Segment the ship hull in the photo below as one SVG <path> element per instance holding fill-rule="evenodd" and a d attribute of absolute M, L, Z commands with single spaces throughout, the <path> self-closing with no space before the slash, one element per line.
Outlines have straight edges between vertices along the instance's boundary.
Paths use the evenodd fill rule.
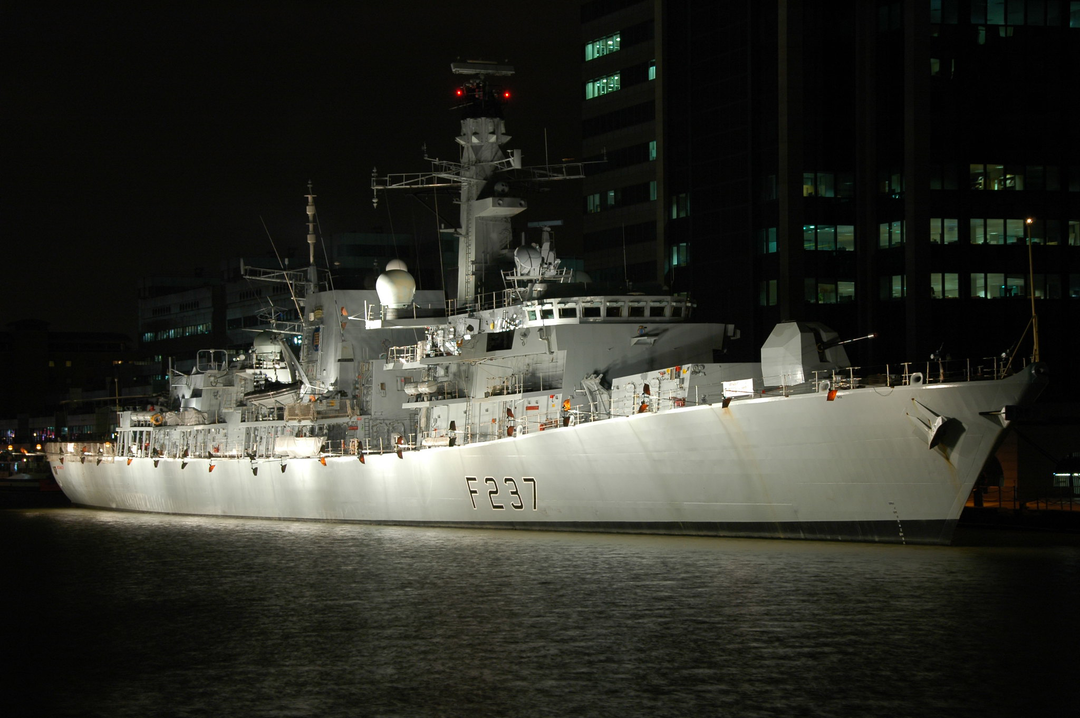
<path fill-rule="evenodd" d="M 945 544 L 986 460 L 998 443 L 1006 423 L 1000 413 L 1005 406 L 1024 402 L 1036 392 L 1037 376 L 1030 370 L 1007 381 L 851 390 L 827 401 L 825 393 L 763 398 L 612 419 L 471 445 L 368 455 L 270 459 L 226 458 L 146 458 L 49 456 L 58 481 L 73 504 L 107 509 L 177 514 L 444 526 L 845 540 Z M 936 434 L 927 419 L 944 417 Z"/>

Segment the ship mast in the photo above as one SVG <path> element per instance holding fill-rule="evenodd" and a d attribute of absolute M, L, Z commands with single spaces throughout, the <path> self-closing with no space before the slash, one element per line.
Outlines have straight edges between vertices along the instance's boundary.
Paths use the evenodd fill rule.
<path fill-rule="evenodd" d="M 482 277 L 484 268 L 496 252 L 509 244 L 512 235 L 511 218 L 526 208 L 524 199 L 508 197 L 509 186 L 504 183 L 497 183 L 489 189 L 489 184 L 508 159 L 501 147 L 511 139 L 506 133 L 501 107 L 506 95 L 498 95 L 489 82 L 489 77 L 513 75 L 513 67 L 474 62 L 452 63 L 452 72 L 469 76 L 457 93 L 466 100 L 461 107 L 461 132 L 457 139 L 460 149 L 461 177 L 465 180 L 460 187 L 460 224 L 462 231 L 458 254 L 457 300 L 459 304 L 471 301 L 478 292 L 478 272 Z M 514 151 L 509 166 L 516 169 L 521 168 L 520 151 Z"/>
<path fill-rule="evenodd" d="M 305 195 L 308 201 L 306 208 L 307 218 L 307 242 L 309 246 L 309 267 L 308 272 L 309 280 L 313 288 L 317 285 L 317 270 L 315 262 L 315 248 L 316 240 L 314 227 L 315 225 L 315 208 L 314 199 L 316 195 L 312 193 L 312 183 L 309 179 L 307 186 L 309 192 Z"/>
<path fill-rule="evenodd" d="M 308 186 L 306 211 L 307 217 L 307 241 L 309 248 L 309 266 L 307 270 L 307 280 L 303 300 L 304 314 L 301 318 L 303 333 L 300 362 L 298 367 L 301 379 L 307 390 L 314 392 L 322 388 L 312 383 L 310 377 L 316 377 L 320 355 L 318 351 L 321 318 L 318 314 L 316 294 L 318 290 L 318 269 L 315 262 L 315 216 L 316 210 L 314 202 L 315 195 L 312 190 L 312 184 L 309 179 Z"/>
<path fill-rule="evenodd" d="M 512 239 L 511 218 L 526 208 L 527 204 L 523 198 L 511 196 L 511 180 L 554 181 L 584 177 L 582 163 L 568 163 L 523 169 L 520 150 L 512 150 L 508 156 L 502 148 L 511 138 L 506 134 L 501 106 L 509 96 L 491 85 L 490 78 L 514 75 L 513 66 L 480 61 L 451 63 L 452 73 L 468 76 L 456 93 L 460 100 L 461 130 L 456 140 L 460 148 L 460 162 L 455 162 L 426 157 L 433 169 L 424 173 L 398 173 L 381 176 L 373 168 L 371 184 L 374 204 L 378 204 L 378 189 L 431 189 L 441 187 L 459 188 L 460 226 L 458 233 L 458 267 L 456 302 L 460 310 L 475 301 L 487 267 L 495 263 L 496 255 L 510 245 Z"/>

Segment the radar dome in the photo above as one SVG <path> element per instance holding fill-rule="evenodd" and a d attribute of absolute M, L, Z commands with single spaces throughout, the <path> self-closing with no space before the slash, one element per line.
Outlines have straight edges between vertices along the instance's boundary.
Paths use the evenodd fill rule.
<path fill-rule="evenodd" d="M 405 268 L 405 264 L 399 260 L 394 260 L 389 263 L 385 272 L 379 276 L 376 282 L 376 290 L 381 304 L 385 306 L 401 306 L 410 304 L 414 298 L 416 287 L 415 279 Z"/>
<path fill-rule="evenodd" d="M 514 250 L 514 261 L 519 275 L 539 275 L 542 263 L 540 250 L 534 246 L 521 246 Z"/>

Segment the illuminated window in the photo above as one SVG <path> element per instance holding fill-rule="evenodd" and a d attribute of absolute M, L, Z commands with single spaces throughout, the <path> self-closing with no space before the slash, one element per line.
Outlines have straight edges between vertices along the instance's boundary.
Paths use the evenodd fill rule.
<path fill-rule="evenodd" d="M 649 148 L 648 152 L 650 161 L 655 161 L 657 158 L 657 151 L 656 140 L 649 141 Z"/>
<path fill-rule="evenodd" d="M 777 253 L 777 228 L 773 227 L 765 229 L 758 230 L 758 237 L 759 249 L 762 254 Z"/>
<path fill-rule="evenodd" d="M 970 220 L 970 244 L 986 244 L 985 220 L 980 218 L 974 218 Z"/>
<path fill-rule="evenodd" d="M 894 275 L 881 278 L 881 298 L 884 300 L 892 300 L 901 299 L 906 296 L 905 275 Z"/>
<path fill-rule="evenodd" d="M 1074 220 L 1069 220 L 1067 229 L 1068 239 L 1068 246 L 1080 246 L 1080 221 Z"/>
<path fill-rule="evenodd" d="M 817 250 L 832 251 L 836 249 L 836 227 L 831 225 L 819 225 L 817 229 Z"/>
<path fill-rule="evenodd" d="M 1024 220 L 1020 219 L 1007 219 L 1005 222 L 1005 240 L 1006 244 L 1026 243 L 1026 224 Z"/>
<path fill-rule="evenodd" d="M 882 193 L 898 196 L 903 193 L 904 188 L 902 175 L 899 171 L 883 169 L 879 175 L 879 188 Z"/>
<path fill-rule="evenodd" d="M 971 297 L 976 298 L 1002 298 L 1007 296 L 1006 287 L 1006 279 L 1004 273 L 988 273 L 984 274 L 980 273 L 976 274 L 971 274 Z"/>
<path fill-rule="evenodd" d="M 586 200 L 586 209 L 588 213 L 595 213 L 601 211 L 600 200 L 600 194 L 598 193 L 587 195 Z"/>
<path fill-rule="evenodd" d="M 904 243 L 905 225 L 903 221 L 896 221 L 892 222 L 879 224 L 879 247 L 885 248 L 899 246 Z"/>
<path fill-rule="evenodd" d="M 855 247 L 855 237 L 854 226 L 850 225 L 838 225 L 836 229 L 836 248 L 839 250 L 853 251 Z"/>
<path fill-rule="evenodd" d="M 681 243 L 672 246 L 671 259 L 671 264 L 673 267 L 686 266 L 688 265 L 688 259 L 689 247 L 687 243 Z"/>
<path fill-rule="evenodd" d="M 685 217 L 690 214 L 690 202 L 688 193 L 683 193 L 672 197 L 671 218 L 674 219 Z"/>
<path fill-rule="evenodd" d="M 617 72 L 604 77 L 596 78 L 587 82 L 585 90 L 586 94 L 586 99 L 592 99 L 621 89 L 621 73 Z"/>
<path fill-rule="evenodd" d="M 959 298 L 959 283 L 958 274 L 954 273 L 930 273 L 931 296 L 934 298 Z"/>
<path fill-rule="evenodd" d="M 648 72 L 648 80 L 652 81 L 656 79 L 656 61 L 652 60 L 649 65 Z"/>
<path fill-rule="evenodd" d="M 657 198 L 657 181 L 653 180 L 649 182 L 649 200 L 654 202 Z"/>
<path fill-rule="evenodd" d="M 986 188 L 986 169 L 984 164 L 971 164 L 969 171 L 969 185 L 972 190 L 982 190 Z"/>
<path fill-rule="evenodd" d="M 773 279 L 760 282 L 759 304 L 762 306 L 775 306 L 777 303 L 777 280 Z"/>
<path fill-rule="evenodd" d="M 596 58 L 619 51 L 621 42 L 620 33 L 617 32 L 590 42 L 585 45 L 585 60 L 589 61 Z"/>
<path fill-rule="evenodd" d="M 837 249 L 837 227 L 833 225 L 805 225 L 803 229 L 804 245 L 804 250 L 810 250 L 833 251 Z M 851 231 L 851 240 L 853 244 L 853 227 L 848 226 L 844 228 Z"/>
<path fill-rule="evenodd" d="M 932 243 L 939 244 L 954 244 L 958 242 L 958 220 L 947 218 L 931 218 L 930 223 L 930 239 Z"/>
<path fill-rule="evenodd" d="M 837 282 L 837 294 L 839 303 L 855 302 L 855 282 L 853 281 L 841 280 Z"/>

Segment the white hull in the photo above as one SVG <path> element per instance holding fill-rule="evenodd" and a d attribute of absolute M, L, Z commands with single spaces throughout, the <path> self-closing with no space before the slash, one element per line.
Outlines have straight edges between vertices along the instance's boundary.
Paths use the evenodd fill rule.
<path fill-rule="evenodd" d="M 385 523 L 860 540 L 912 543 L 946 543 L 984 463 L 995 447 L 1006 424 L 999 411 L 1037 394 L 1038 372 L 1030 369 L 1008 380 L 849 390 L 827 402 L 823 393 L 735 401 L 727 408 L 702 406 L 607 420 L 463 446 L 367 455 L 363 464 L 355 456 L 273 459 L 223 458 L 138 458 L 49 455 L 57 480 L 73 503 L 100 508 L 180 514 Z M 926 409 L 947 419 L 931 449 Z"/>

